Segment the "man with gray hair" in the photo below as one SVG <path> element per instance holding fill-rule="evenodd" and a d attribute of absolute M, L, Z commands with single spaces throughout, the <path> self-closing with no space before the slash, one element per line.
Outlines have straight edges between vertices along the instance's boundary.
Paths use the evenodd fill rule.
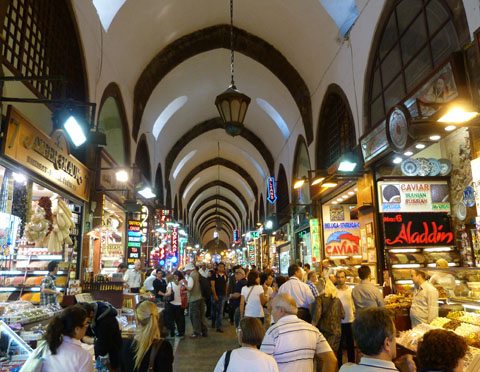
<path fill-rule="evenodd" d="M 297 317 L 297 305 L 294 299 L 288 293 L 278 293 L 272 301 L 272 305 L 271 314 L 275 322 L 267 331 L 263 340 L 260 350 L 272 356 L 277 362 L 280 372 L 307 372 L 314 371 L 314 361 L 315 357 L 319 358 L 322 372 L 337 371 L 337 361 L 334 353 L 326 340 L 316 327 L 302 320 Z"/>

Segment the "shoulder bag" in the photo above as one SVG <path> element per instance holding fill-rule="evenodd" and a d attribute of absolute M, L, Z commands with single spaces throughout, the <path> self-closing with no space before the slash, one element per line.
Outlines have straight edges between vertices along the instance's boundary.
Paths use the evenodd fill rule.
<path fill-rule="evenodd" d="M 226 354 L 224 362 L 224 368 L 223 372 L 227 372 L 228 367 L 230 360 L 231 354 L 233 350 L 228 350 L 226 353 Z"/>
<path fill-rule="evenodd" d="M 174 293 L 172 282 L 171 283 L 170 281 L 169 286 L 171 290 L 171 294 L 167 296 L 164 297 L 166 302 L 169 302 L 174 301 L 175 294 Z M 168 289 L 168 286 L 167 287 Z"/>
<path fill-rule="evenodd" d="M 155 370 L 155 359 L 162 344 L 163 340 L 158 340 L 152 344 L 148 368 L 147 371 L 150 372 L 154 372 Z"/>
<path fill-rule="evenodd" d="M 245 309 L 248 302 L 248 298 L 249 299 L 251 293 L 255 286 L 252 286 L 245 300 Z"/>

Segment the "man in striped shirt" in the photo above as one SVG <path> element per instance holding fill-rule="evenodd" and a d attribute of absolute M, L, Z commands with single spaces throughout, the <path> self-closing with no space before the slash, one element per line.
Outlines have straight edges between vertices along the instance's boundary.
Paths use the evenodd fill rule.
<path fill-rule="evenodd" d="M 263 340 L 260 350 L 272 356 L 276 360 L 280 372 L 314 372 L 314 361 L 315 355 L 320 361 L 322 372 L 337 371 L 337 361 L 334 353 L 326 340 L 316 327 L 302 320 L 297 317 L 297 305 L 294 299 L 286 293 L 278 293 L 272 301 L 272 305 L 271 314 L 275 322 L 267 331 Z"/>

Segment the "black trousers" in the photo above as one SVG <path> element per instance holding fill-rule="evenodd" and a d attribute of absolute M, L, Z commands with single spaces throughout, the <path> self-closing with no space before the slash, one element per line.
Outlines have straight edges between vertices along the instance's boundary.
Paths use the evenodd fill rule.
<path fill-rule="evenodd" d="M 303 320 L 307 322 L 307 323 L 311 323 L 311 315 L 309 309 L 299 307 L 298 309 L 297 316 L 298 318 Z"/>
<path fill-rule="evenodd" d="M 352 323 L 345 323 L 341 324 L 341 330 L 342 330 L 340 343 L 337 354 L 337 358 L 339 367 L 342 365 L 342 361 L 343 353 L 344 346 L 346 346 L 348 362 L 355 363 L 355 357 L 354 342 L 352 330 Z"/>
<path fill-rule="evenodd" d="M 206 312 L 205 316 L 208 318 L 209 317 L 211 317 L 211 296 L 206 296 L 208 297 L 204 297 L 206 308 Z"/>
<path fill-rule="evenodd" d="M 168 302 L 167 302 L 165 306 L 165 321 L 166 325 L 170 332 L 170 336 L 175 336 L 175 326 L 176 324 L 178 335 L 182 337 L 185 333 L 185 322 L 184 309 L 179 305 L 174 305 Z"/>

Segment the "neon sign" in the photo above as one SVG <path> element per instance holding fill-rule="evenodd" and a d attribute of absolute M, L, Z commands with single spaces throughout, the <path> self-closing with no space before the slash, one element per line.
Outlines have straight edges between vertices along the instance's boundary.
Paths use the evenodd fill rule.
<path fill-rule="evenodd" d="M 267 200 L 270 204 L 274 204 L 277 199 L 276 188 L 275 178 L 273 177 L 268 177 L 267 180 Z"/>
<path fill-rule="evenodd" d="M 447 215 L 442 213 L 428 213 L 422 214 L 416 213 L 412 214 L 402 213 L 397 214 L 384 214 L 383 219 L 385 234 L 385 244 L 389 246 L 410 246 L 439 245 L 452 244 L 454 240 L 454 233 L 451 231 L 450 222 Z"/>

